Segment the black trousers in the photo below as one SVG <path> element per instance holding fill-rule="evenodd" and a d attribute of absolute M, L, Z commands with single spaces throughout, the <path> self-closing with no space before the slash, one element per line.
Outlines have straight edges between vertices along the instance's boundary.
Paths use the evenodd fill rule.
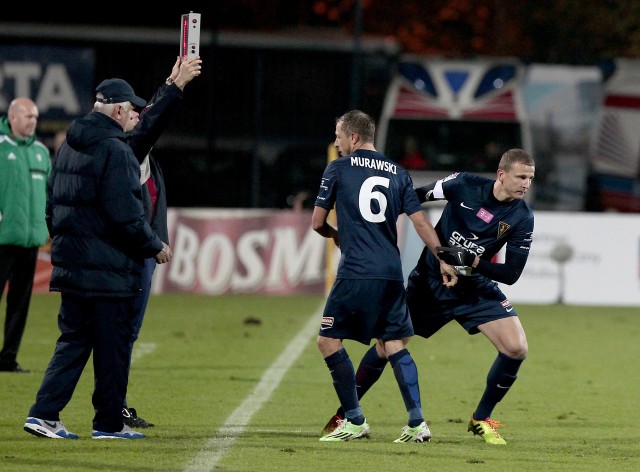
<path fill-rule="evenodd" d="M 9 281 L 6 300 L 6 315 L 4 327 L 4 343 L 0 355 L 0 364 L 11 368 L 15 366 L 18 352 L 25 328 L 32 293 L 34 276 L 39 247 L 28 248 L 10 245 L 0 245 L 0 300 L 5 287 Z"/>
<path fill-rule="evenodd" d="M 130 347 L 133 330 L 133 321 L 135 316 L 134 297 L 119 298 L 83 297 L 62 293 L 60 310 L 58 316 L 58 324 L 61 334 L 56 343 L 55 350 L 28 416 L 55 421 L 60 420 L 60 413 L 70 400 L 89 357 L 93 351 L 94 387 L 92 402 L 95 412 L 92 429 L 105 432 L 121 431 L 123 427 L 122 409 L 126 395 L 131 351 Z"/>

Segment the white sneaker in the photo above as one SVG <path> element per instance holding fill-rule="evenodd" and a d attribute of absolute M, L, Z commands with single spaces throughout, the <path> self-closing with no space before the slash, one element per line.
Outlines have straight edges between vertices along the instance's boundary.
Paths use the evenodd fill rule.
<path fill-rule="evenodd" d="M 137 432 L 133 430 L 128 426 L 124 425 L 122 430 L 118 432 L 105 432 L 93 430 L 92 435 L 92 439 L 140 439 L 145 438 L 144 434 Z"/>
<path fill-rule="evenodd" d="M 24 425 L 24 430 L 33 435 L 57 439 L 77 439 L 79 435 L 69 432 L 61 421 L 51 421 L 28 416 Z"/>
<path fill-rule="evenodd" d="M 417 442 L 415 443 L 429 442 L 431 438 L 431 433 L 426 423 L 424 420 L 421 424 L 415 427 L 411 428 L 408 426 L 403 427 L 402 434 L 399 438 L 394 441 L 396 443 Z"/>

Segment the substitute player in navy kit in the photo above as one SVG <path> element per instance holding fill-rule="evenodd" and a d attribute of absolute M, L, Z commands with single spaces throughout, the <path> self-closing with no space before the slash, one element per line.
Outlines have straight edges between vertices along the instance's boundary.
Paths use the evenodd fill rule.
<path fill-rule="evenodd" d="M 390 361 L 409 416 L 408 424 L 395 442 L 428 442 L 431 434 L 423 417 L 416 365 L 405 345 L 414 333 L 408 311 L 399 250 L 397 246 L 397 220 L 402 213 L 406 213 L 429 250 L 435 255 L 440 242 L 433 227 L 422 211 L 409 172 L 374 149 L 375 124 L 372 118 L 358 109 L 347 113 L 336 120 L 335 145 L 342 157 L 330 162 L 324 172 L 312 216 L 312 228 L 325 238 L 332 238 L 342 251 L 335 282 L 327 299 L 317 343 L 331 374 L 337 395 L 346 414 L 333 431 L 321 437 L 319 441 L 346 441 L 368 436 L 370 429 L 358 400 L 353 365 L 342 343 L 342 339 L 351 339 L 368 345 L 373 338 L 377 338 L 386 358 Z M 438 264 L 440 285 L 451 288 L 457 281 L 455 269 L 443 262 Z M 327 223 L 328 214 L 335 204 L 339 230 Z"/>
<path fill-rule="evenodd" d="M 521 364 L 527 355 L 528 348 L 525 333 L 514 308 L 495 282 L 511 285 L 516 282 L 522 273 L 529 254 L 534 226 L 533 212 L 523 198 L 530 187 L 535 171 L 534 159 L 521 149 L 510 149 L 502 155 L 495 180 L 467 173 L 458 173 L 416 189 L 421 202 L 446 199 L 447 203 L 435 228 L 439 238 L 447 247 L 440 248 L 439 256 L 456 267 L 462 275 L 454 289 L 443 289 L 439 281 L 440 260 L 429 250 L 424 250 L 408 279 L 407 298 L 415 334 L 428 338 L 449 322 L 455 320 L 470 334 L 483 333 L 497 349 L 498 354 L 488 373 L 486 387 L 469 423 L 468 430 L 480 436 L 489 444 L 507 444 L 496 430 L 501 423 L 490 418 L 495 406 L 506 394 L 515 381 Z M 377 381 L 388 361 L 372 348 L 364 356 L 357 371 L 359 399 Z M 330 431 L 344 414 L 341 409 L 327 424 L 324 431 Z M 505 263 L 492 262 L 493 257 L 506 245 Z"/>

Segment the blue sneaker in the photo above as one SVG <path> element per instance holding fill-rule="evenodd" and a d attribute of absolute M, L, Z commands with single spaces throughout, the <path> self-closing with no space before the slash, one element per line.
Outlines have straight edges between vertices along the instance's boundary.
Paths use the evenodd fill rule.
<path fill-rule="evenodd" d="M 24 425 L 24 430 L 29 433 L 37 436 L 58 439 L 77 439 L 79 435 L 69 432 L 61 421 L 51 421 L 28 416 Z"/>
<path fill-rule="evenodd" d="M 92 435 L 92 439 L 140 439 L 145 438 L 144 434 L 137 432 L 133 430 L 128 426 L 124 425 L 122 430 L 118 432 L 105 432 L 93 430 Z"/>

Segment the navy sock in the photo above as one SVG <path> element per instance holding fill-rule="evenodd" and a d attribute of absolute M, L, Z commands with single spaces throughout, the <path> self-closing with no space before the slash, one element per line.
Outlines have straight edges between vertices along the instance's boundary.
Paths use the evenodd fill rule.
<path fill-rule="evenodd" d="M 330 371 L 333 381 L 334 388 L 337 394 L 346 417 L 354 424 L 362 424 L 365 420 L 358 400 L 355 385 L 355 375 L 352 363 L 345 349 L 343 348 L 338 351 L 325 358 L 326 364 Z"/>
<path fill-rule="evenodd" d="M 409 427 L 416 427 L 424 421 L 422 414 L 417 367 L 408 350 L 404 349 L 388 357 L 392 367 L 406 407 L 406 409 L 409 414 Z"/>
<path fill-rule="evenodd" d="M 484 420 L 491 417 L 492 412 L 498 402 L 502 400 L 509 390 L 517 378 L 517 373 L 524 359 L 517 359 L 511 358 L 499 352 L 488 374 L 486 387 L 481 399 L 472 417 L 477 420 Z"/>
<path fill-rule="evenodd" d="M 371 387 L 380 377 L 387 363 L 387 359 L 379 357 L 376 350 L 376 345 L 374 344 L 364 355 L 355 374 L 357 396 L 359 401 Z M 344 411 L 341 406 L 337 411 L 336 414 L 344 418 Z"/>

